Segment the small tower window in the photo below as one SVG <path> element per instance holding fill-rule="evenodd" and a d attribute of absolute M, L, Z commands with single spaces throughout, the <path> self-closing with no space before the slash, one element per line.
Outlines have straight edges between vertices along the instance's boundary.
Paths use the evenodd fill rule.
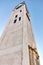
<path fill-rule="evenodd" d="M 16 19 L 18 15 L 16 15 L 15 17 Z"/>
<path fill-rule="evenodd" d="M 19 11 L 22 12 L 22 10 Z"/>
<path fill-rule="evenodd" d="M 30 21 L 30 19 L 27 13 L 26 14 L 26 15 L 29 21 Z"/>
<path fill-rule="evenodd" d="M 16 23 L 17 19 L 16 20 L 15 18 L 14 23 Z"/>
<path fill-rule="evenodd" d="M 19 17 L 19 22 L 21 19 L 21 17 Z"/>
<path fill-rule="evenodd" d="M 21 6 L 16 7 L 16 9 L 18 9 L 23 5 L 19 5 Z"/>

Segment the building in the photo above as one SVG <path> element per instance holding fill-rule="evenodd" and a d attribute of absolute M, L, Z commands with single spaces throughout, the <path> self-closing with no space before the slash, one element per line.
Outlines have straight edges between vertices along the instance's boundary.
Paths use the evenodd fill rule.
<path fill-rule="evenodd" d="M 12 12 L 11 16 L 7 25 L 2 35 L 0 42 L 0 65 L 40 65 L 39 60 L 39 56 L 37 51 L 36 44 L 35 42 L 33 33 L 32 28 L 30 17 L 29 13 L 26 6 L 25 2 L 20 3 L 18 6 L 16 6 Z"/>

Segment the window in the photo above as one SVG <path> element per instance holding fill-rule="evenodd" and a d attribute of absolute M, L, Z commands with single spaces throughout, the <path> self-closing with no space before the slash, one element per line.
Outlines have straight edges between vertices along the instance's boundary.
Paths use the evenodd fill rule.
<path fill-rule="evenodd" d="M 21 17 L 19 17 L 19 22 L 21 19 Z"/>
<path fill-rule="evenodd" d="M 29 21 L 30 21 L 30 19 L 27 13 L 26 14 L 26 15 Z"/>
<path fill-rule="evenodd" d="M 16 15 L 15 17 L 16 19 L 18 15 Z"/>
<path fill-rule="evenodd" d="M 16 9 L 18 9 L 23 5 L 19 5 L 21 6 L 16 7 Z"/>
<path fill-rule="evenodd" d="M 19 11 L 22 12 L 22 10 Z"/>
<path fill-rule="evenodd" d="M 16 23 L 17 19 L 16 20 L 15 18 L 14 23 Z"/>

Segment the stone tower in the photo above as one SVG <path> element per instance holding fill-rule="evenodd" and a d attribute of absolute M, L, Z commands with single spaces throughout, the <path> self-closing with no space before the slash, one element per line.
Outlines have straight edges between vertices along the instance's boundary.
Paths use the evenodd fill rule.
<path fill-rule="evenodd" d="M 30 16 L 26 6 L 25 2 L 20 3 L 18 6 L 15 7 L 15 8 L 12 12 L 11 16 L 7 25 L 2 35 L 0 42 L 0 65 L 39 65 L 39 57 L 36 46 L 34 39 L 33 30 L 32 32 L 32 27 L 30 19 Z"/>

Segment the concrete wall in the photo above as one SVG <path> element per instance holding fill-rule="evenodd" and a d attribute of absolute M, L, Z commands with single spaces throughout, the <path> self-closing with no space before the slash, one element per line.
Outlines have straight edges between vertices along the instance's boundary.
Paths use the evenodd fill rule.
<path fill-rule="evenodd" d="M 24 4 L 23 6 L 16 10 L 16 9 L 13 10 L 10 18 L 8 24 L 5 29 L 4 33 L 2 34 L 1 40 L 0 40 L 0 65 L 30 65 L 30 59 L 29 59 L 29 48 L 28 48 L 28 45 L 32 46 L 33 47 L 32 45 L 34 45 L 35 48 L 34 36 L 33 36 L 32 27 L 31 27 L 31 22 L 28 20 L 28 18 L 27 19 L 26 12 L 28 12 L 26 11 L 26 8 Z M 16 23 L 14 23 L 14 20 L 15 20 L 15 16 L 18 15 L 18 17 L 17 17 L 17 22 Z M 19 21 L 19 17 L 21 17 L 21 21 Z M 19 11 L 22 10 L 22 12 Z M 29 15 L 29 14 L 28 15 Z M 34 43 L 34 44 L 33 44 Z"/>

